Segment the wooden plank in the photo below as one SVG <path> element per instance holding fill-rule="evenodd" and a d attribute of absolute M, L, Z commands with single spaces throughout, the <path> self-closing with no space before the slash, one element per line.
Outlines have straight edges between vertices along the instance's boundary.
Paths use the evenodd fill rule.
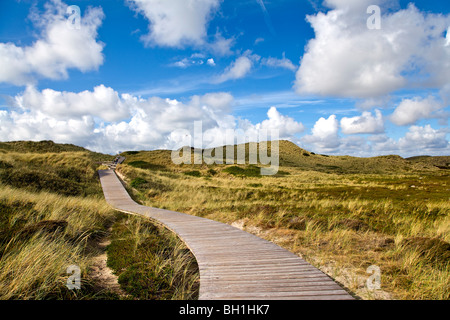
<path fill-rule="evenodd" d="M 167 210 L 142 206 L 132 200 L 113 170 L 100 170 L 99 175 L 106 201 L 116 210 L 145 217 L 172 230 L 185 242 L 196 258 L 200 272 L 200 299 L 232 299 L 247 300 L 270 299 L 302 299 L 306 300 L 315 299 L 347 300 L 353 298 L 328 276 L 299 257 L 273 243 L 226 224 L 204 218 Z"/>

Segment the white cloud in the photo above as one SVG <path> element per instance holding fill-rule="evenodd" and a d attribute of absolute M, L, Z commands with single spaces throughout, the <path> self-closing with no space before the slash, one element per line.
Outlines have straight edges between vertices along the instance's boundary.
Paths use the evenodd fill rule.
<path fill-rule="evenodd" d="M 450 46 L 450 26 L 449 26 L 446 33 L 446 42 L 445 46 Z"/>
<path fill-rule="evenodd" d="M 382 96 L 404 87 L 424 87 L 431 86 L 439 88 L 450 82 L 450 50 L 445 45 L 444 33 L 450 23 L 450 15 L 434 14 L 420 12 L 412 3 L 406 9 L 391 13 L 385 13 L 382 17 L 382 30 L 369 30 L 366 25 L 366 21 L 369 16 L 366 12 L 367 6 L 386 2 L 379 0 L 328 0 L 327 4 L 333 9 L 325 13 L 320 12 L 307 18 L 315 32 L 315 38 L 309 41 L 296 76 L 295 88 L 298 93 L 305 93 L 362 98 L 370 98 Z"/>
<path fill-rule="evenodd" d="M 207 64 L 211 66 L 216 66 L 216 64 L 213 58 L 211 58 L 207 60 Z"/>
<path fill-rule="evenodd" d="M 52 140 L 62 143 L 74 143 L 97 151 L 110 153 L 132 149 L 171 149 L 192 143 L 194 121 L 202 121 L 203 131 L 203 147 L 225 145 L 226 129 L 232 129 L 254 142 L 260 138 L 258 133 L 265 130 L 269 131 L 278 130 L 280 139 L 286 139 L 299 142 L 311 151 L 334 154 L 349 154 L 357 156 L 367 156 L 383 154 L 398 154 L 405 156 L 421 154 L 444 155 L 450 153 L 450 147 L 446 136 L 448 129 L 435 129 L 430 126 L 411 126 L 403 138 L 395 140 L 383 134 L 372 135 L 368 137 L 351 135 L 343 138 L 339 137 L 339 122 L 335 114 L 327 118 L 321 118 L 316 122 L 309 135 L 299 138 L 295 136 L 305 130 L 303 124 L 288 116 L 281 114 L 274 106 L 267 111 L 267 119 L 255 124 L 246 119 L 237 118 L 231 114 L 235 101 L 230 93 L 223 92 L 211 93 L 192 97 L 186 102 L 155 97 L 145 99 L 129 94 L 120 94 L 111 88 L 100 85 L 91 90 L 77 93 L 63 92 L 47 89 L 40 91 L 30 87 L 14 98 L 15 108 L 8 110 L 0 110 L 0 141 L 19 140 Z M 374 114 L 367 113 L 357 117 L 347 119 L 341 126 L 344 133 L 350 134 L 374 131 L 380 126 L 381 114 Z"/>
<path fill-rule="evenodd" d="M 373 135 L 366 137 L 353 135 L 342 138 L 338 136 L 338 129 L 337 122 L 332 115 L 329 119 L 319 118 L 311 133 L 313 134 L 302 137 L 299 141 L 302 146 L 314 152 L 365 157 L 394 154 L 406 157 L 421 155 L 446 155 L 450 154 L 450 144 L 446 136 L 448 130 L 442 129 L 434 129 L 430 125 L 420 126 L 411 126 L 405 136 L 396 140 L 384 134 Z"/>
<path fill-rule="evenodd" d="M 365 112 L 360 116 L 349 118 L 346 117 L 342 118 L 340 123 L 343 134 L 378 134 L 384 132 L 384 124 L 383 117 L 380 111 L 376 109 L 375 114 L 375 118 L 371 112 Z"/>
<path fill-rule="evenodd" d="M 120 150 L 141 149 L 177 148 L 181 142 L 185 142 L 193 133 L 194 121 L 202 121 L 205 140 L 204 146 L 225 144 L 226 129 L 239 130 L 251 137 L 260 130 L 280 130 L 280 134 L 288 139 L 303 129 L 303 125 L 289 117 L 282 115 L 274 108 L 269 108 L 268 119 L 256 124 L 251 124 L 248 120 L 235 118 L 231 113 L 234 100 L 232 95 L 225 92 L 209 93 L 204 95 L 191 97 L 187 102 L 156 97 L 145 99 L 128 94 L 120 94 L 111 88 L 100 85 L 91 90 L 77 93 L 69 92 L 61 92 L 49 89 L 39 91 L 32 87 L 28 87 L 23 94 L 16 96 L 13 100 L 15 109 L 8 111 L 0 111 L 0 141 L 17 140 L 52 140 L 62 143 L 72 143 L 102 152 L 114 153 Z"/>
<path fill-rule="evenodd" d="M 254 41 L 254 45 L 256 45 L 265 41 L 265 39 L 261 37 L 259 37 Z"/>
<path fill-rule="evenodd" d="M 170 65 L 170 66 L 182 68 L 184 69 L 193 66 L 200 66 L 205 64 L 205 62 L 206 56 L 204 54 L 200 53 L 195 53 L 190 56 L 191 57 L 186 57 L 182 59 L 171 64 Z M 212 65 L 210 60 L 214 63 L 214 59 L 208 59 L 206 62 L 208 65 Z"/>
<path fill-rule="evenodd" d="M 45 114 L 40 111 L 27 111 L 22 113 L 1 111 L 0 116 L 0 139 L 3 141 L 26 140 L 53 140 L 62 143 L 71 143 L 79 145 L 87 145 L 91 140 L 95 140 L 95 135 L 93 132 L 95 123 L 91 116 L 85 116 L 74 119 L 61 120 L 54 118 L 50 115 Z"/>
<path fill-rule="evenodd" d="M 255 61 L 259 61 L 260 57 L 258 55 L 252 54 L 248 51 L 238 58 L 227 67 L 223 74 L 220 75 L 214 82 L 220 83 L 232 80 L 244 78 L 251 70 L 253 66 Z"/>
<path fill-rule="evenodd" d="M 45 78 L 56 79 L 67 78 L 69 69 L 77 69 L 83 72 L 95 70 L 102 64 L 104 59 L 102 51 L 104 45 L 96 40 L 97 36 L 97 30 L 101 24 L 104 17 L 103 11 L 99 8 L 88 8 L 81 20 L 81 25 L 79 29 L 72 29 L 67 26 L 67 20 L 65 16 L 67 5 L 58 0 L 54 0 L 46 4 L 46 10 L 43 14 L 35 13 L 31 15 L 33 21 L 42 30 L 40 38 L 29 46 L 21 47 L 11 43 L 0 43 L 0 82 L 5 82 L 17 85 L 22 85 L 35 82 L 37 78 Z"/>
<path fill-rule="evenodd" d="M 259 129 L 271 131 L 269 130 L 278 130 L 280 139 L 284 137 L 287 138 L 299 133 L 303 132 L 305 128 L 302 123 L 296 121 L 292 118 L 282 115 L 275 107 L 271 107 L 267 113 L 268 119 L 261 122 L 258 128 Z"/>
<path fill-rule="evenodd" d="M 234 45 L 236 41 L 234 37 L 228 38 L 223 37 L 221 33 L 217 31 L 212 42 L 205 45 L 205 48 L 214 54 L 220 56 L 228 56 L 233 54 L 233 51 L 231 49 Z"/>
<path fill-rule="evenodd" d="M 412 153 L 417 155 L 418 152 L 423 154 L 423 152 L 435 152 L 440 149 L 444 151 L 450 152 L 449 143 L 446 138 L 446 132 L 443 130 L 438 130 L 434 129 L 429 125 L 423 127 L 417 126 L 411 126 L 409 130 L 405 135 L 405 137 L 399 139 L 399 147 L 403 152 Z"/>
<path fill-rule="evenodd" d="M 430 96 L 426 98 L 417 97 L 412 99 L 403 99 L 389 119 L 395 124 L 402 126 L 406 125 L 410 125 L 415 123 L 421 119 L 425 119 L 434 117 L 445 116 L 444 114 L 439 114 L 438 111 L 444 107 L 441 102 L 437 101 L 434 97 Z"/>
<path fill-rule="evenodd" d="M 298 67 L 294 65 L 291 60 L 287 59 L 283 53 L 283 58 L 279 59 L 271 57 L 267 58 L 263 58 L 261 61 L 261 64 L 264 65 L 271 67 L 275 67 L 284 68 L 292 71 L 296 71 Z"/>
<path fill-rule="evenodd" d="M 202 96 L 194 96 L 193 101 L 198 98 L 198 104 L 202 106 L 207 106 L 216 110 L 220 110 L 226 112 L 230 112 L 232 106 L 234 102 L 234 97 L 230 93 L 222 92 L 216 93 L 208 93 Z"/>
<path fill-rule="evenodd" d="M 219 8 L 221 0 L 173 0 L 169 1 L 165 0 L 128 0 L 132 8 L 146 17 L 149 21 L 149 33 L 141 38 L 148 45 L 155 45 L 170 47 L 180 47 L 186 45 L 204 45 L 207 34 L 207 25 L 215 11 Z"/>
<path fill-rule="evenodd" d="M 50 89 L 45 89 L 40 92 L 33 87 L 27 87 L 24 93 L 15 97 L 16 106 L 24 110 L 39 111 L 56 119 L 65 120 L 85 116 L 89 116 L 98 117 L 107 121 L 115 121 L 129 117 L 130 114 L 125 101 L 119 97 L 118 93 L 111 88 L 100 85 L 95 87 L 93 91 L 85 91 L 78 93 L 57 91 Z"/>
<path fill-rule="evenodd" d="M 335 115 L 331 115 L 328 119 L 321 117 L 315 124 L 311 131 L 313 134 L 304 136 L 301 140 L 305 143 L 314 146 L 314 149 L 320 152 L 327 152 L 334 151 L 341 143 L 338 135 L 339 125 L 338 121 Z"/>

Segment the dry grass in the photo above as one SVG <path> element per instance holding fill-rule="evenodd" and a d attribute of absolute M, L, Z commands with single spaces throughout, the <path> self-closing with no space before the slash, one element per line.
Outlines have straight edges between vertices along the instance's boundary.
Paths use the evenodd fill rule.
<path fill-rule="evenodd" d="M 0 249 L 0 299 L 82 299 L 95 297 L 95 293 L 92 289 L 93 284 L 88 275 L 89 268 L 91 264 L 90 257 L 88 250 L 89 241 L 103 235 L 107 224 L 114 219 L 114 213 L 104 202 L 94 198 L 67 197 L 45 192 L 35 193 L 0 185 L 0 204 L 8 211 L 2 211 Z M 76 265 L 80 267 L 82 272 L 82 291 L 69 291 L 65 285 L 69 276 L 66 271 L 69 265 Z M 50 233 L 32 227 L 43 221 L 67 221 L 67 228 Z M 36 229 L 34 233 L 25 237 L 20 231 Z"/>
<path fill-rule="evenodd" d="M 182 241 L 170 231 L 154 225 L 147 219 L 137 216 L 121 215 L 121 218 L 113 225 L 112 241 L 107 250 L 108 256 L 108 264 L 118 276 L 119 283 L 123 289 L 136 298 L 142 299 L 161 300 L 173 299 L 178 300 L 192 300 L 198 297 L 199 274 L 195 258 Z"/>
<path fill-rule="evenodd" d="M 430 253 L 428 249 L 421 249 L 420 244 L 404 245 L 413 238 L 436 239 L 448 244 L 450 240 L 450 206 L 449 202 L 450 178 L 446 170 L 439 170 L 429 163 L 411 163 L 398 157 L 374 158 L 363 166 L 367 172 L 373 161 L 383 163 L 378 173 L 357 174 L 314 170 L 306 170 L 298 163 L 294 166 L 284 166 L 279 169 L 287 173 L 281 176 L 267 177 L 236 176 L 225 172 L 226 166 L 185 165 L 177 166 L 169 165 L 165 151 L 130 154 L 126 163 L 140 160 L 141 168 L 124 164 L 117 169 L 131 182 L 141 179 L 144 183 L 136 185 L 133 192 L 136 198 L 146 205 L 183 212 L 237 225 L 264 238 L 273 241 L 299 255 L 337 279 L 357 294 L 366 299 L 450 299 L 450 267 L 448 259 L 439 259 L 445 256 L 447 251 Z M 365 281 L 369 276 L 365 269 L 374 264 L 381 268 L 382 290 L 371 292 L 365 286 Z M 313 167 L 313 156 L 326 158 L 331 163 L 340 163 L 357 171 L 363 160 L 346 157 L 326 157 L 309 154 L 307 166 Z M 148 169 L 142 168 L 142 162 L 148 163 Z M 198 170 L 196 175 L 183 174 Z M 393 167 L 397 173 L 387 173 Z"/>
<path fill-rule="evenodd" d="M 102 168 L 100 164 L 101 155 L 93 153 L 72 145 L 60 145 L 46 141 L 38 143 L 26 142 L 0 143 L 0 151 L 2 155 L 0 162 L 0 299 L 113 299 L 128 298 L 109 291 L 107 287 L 90 276 L 100 249 L 98 245 L 108 237 L 118 237 L 117 230 L 110 231 L 110 227 L 120 216 L 110 208 L 104 199 L 96 171 Z M 139 252 L 148 259 L 145 270 L 152 274 L 152 281 L 164 283 L 170 288 L 170 295 L 155 291 L 153 295 L 135 295 L 136 298 L 152 299 L 160 297 L 168 299 L 195 299 L 195 287 L 199 279 L 194 267 L 196 263 L 191 254 L 173 234 L 161 231 L 153 240 L 161 246 L 159 252 L 152 252 L 151 248 L 144 248 Z M 134 247 L 133 253 L 142 245 L 149 245 L 145 226 L 152 226 L 149 222 L 131 215 L 127 220 L 130 233 L 127 236 Z M 77 265 L 81 270 L 81 290 L 69 290 L 66 286 L 66 281 L 70 275 L 65 272 L 70 265 Z M 139 267 L 139 273 L 128 273 L 127 281 L 123 280 L 126 274 L 121 279 L 133 287 L 130 291 L 152 292 L 152 287 L 139 287 L 139 283 L 146 280 Z M 124 256 L 129 253 L 124 243 L 122 247 L 115 246 L 117 252 Z M 103 156 L 103 160 L 108 160 L 109 156 Z"/>

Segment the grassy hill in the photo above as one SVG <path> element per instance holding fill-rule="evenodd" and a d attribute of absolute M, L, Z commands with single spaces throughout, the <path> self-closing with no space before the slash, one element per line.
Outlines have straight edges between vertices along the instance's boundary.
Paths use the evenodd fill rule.
<path fill-rule="evenodd" d="M 348 174 L 357 173 L 369 174 L 394 173 L 445 170 L 450 169 L 450 156 L 440 157 L 433 157 L 425 156 L 406 159 L 395 155 L 382 156 L 367 158 L 362 158 L 347 156 L 332 156 L 316 154 L 303 149 L 289 141 L 283 140 L 279 142 L 279 163 L 283 170 L 290 168 L 328 173 Z M 203 161 L 203 165 L 183 165 L 179 166 L 174 164 L 171 159 L 171 150 L 156 150 L 154 151 L 133 151 L 123 152 L 122 155 L 126 157 L 126 163 L 137 168 L 161 170 L 180 170 L 180 168 L 194 168 L 207 170 L 213 168 L 225 168 L 227 165 L 211 165 L 207 166 Z M 248 166 L 250 156 L 250 148 L 248 142 L 245 146 L 245 158 Z M 238 146 L 234 146 L 234 160 L 236 160 Z M 224 145 L 223 150 L 224 157 L 222 161 L 226 162 L 226 148 Z M 194 163 L 194 154 L 195 150 L 191 149 L 192 151 L 191 162 Z M 271 143 L 267 143 L 270 155 Z M 198 150 L 202 153 L 210 149 Z"/>
<path fill-rule="evenodd" d="M 365 158 L 319 155 L 303 149 L 288 141 L 280 141 L 280 169 L 275 176 L 260 176 L 261 163 L 240 165 L 174 165 L 169 150 L 123 152 L 126 162 L 117 167 L 135 198 L 145 205 L 183 212 L 231 224 L 274 242 L 301 256 L 363 298 L 372 299 L 450 299 L 450 211 L 449 200 L 450 184 L 449 157 L 420 156 L 406 159 L 396 156 Z M 45 141 L 0 143 L 0 299 L 88 299 L 119 298 L 116 294 L 99 288 L 90 273 L 96 249 L 95 244 L 106 235 L 110 235 L 112 242 L 108 252 L 108 262 L 119 277 L 122 288 L 136 298 L 195 298 L 195 264 L 179 241 L 164 239 L 164 232 L 135 217 L 118 215 L 110 209 L 104 200 L 96 171 L 101 160 L 112 160 L 111 156 L 103 155 L 72 145 L 61 145 Z M 382 272 L 382 290 L 375 292 L 365 290 L 366 270 L 369 265 L 378 265 Z M 75 264 L 82 269 L 82 291 L 69 291 L 65 286 L 67 278 L 66 267 Z M 155 268 L 155 260 L 161 268 L 157 275 L 148 268 Z M 247 143 L 246 150 L 247 160 L 250 148 Z M 185 278 L 186 274 L 194 274 L 194 278 Z M 175 250 L 166 250 L 169 243 Z M 161 249 L 148 251 L 148 247 Z"/>
<path fill-rule="evenodd" d="M 0 299 L 80 299 L 93 298 L 96 294 L 93 281 L 89 277 L 88 272 L 95 249 L 92 245 L 97 239 L 101 238 L 114 219 L 114 213 L 106 204 L 102 197 L 102 193 L 96 171 L 99 165 L 96 160 L 102 157 L 107 161 L 111 156 L 97 154 L 83 148 L 72 145 L 61 145 L 48 141 L 37 142 L 20 141 L 0 143 Z M 82 291 L 69 291 L 64 284 L 68 276 L 65 271 L 69 265 L 79 265 L 82 273 Z M 98 296 L 109 297 L 110 293 Z"/>
<path fill-rule="evenodd" d="M 231 224 L 274 242 L 299 255 L 365 299 L 450 299 L 450 208 L 449 204 L 450 184 L 449 157 L 431 157 L 423 156 L 406 159 L 393 155 L 368 158 L 319 155 L 303 149 L 288 141 L 280 141 L 280 166 L 277 176 L 260 176 L 261 164 L 229 165 L 184 164 L 176 166 L 171 159 L 171 151 L 164 150 L 123 152 L 127 160 L 117 168 L 131 187 L 135 197 L 146 205 L 187 213 Z M 371 264 L 380 267 L 382 274 L 382 290 L 374 291 L 367 290 L 365 282 L 368 277 L 366 270 Z M 249 149 L 246 144 L 247 158 Z"/>
<path fill-rule="evenodd" d="M 104 249 L 98 244 L 108 237 L 113 238 L 108 250 L 108 264 L 115 265 L 122 263 L 116 271 L 124 291 L 136 298 L 195 298 L 196 282 L 196 262 L 177 237 L 133 216 L 119 215 L 108 206 L 104 199 L 97 172 L 101 161 L 113 160 L 112 156 L 96 153 L 77 146 L 56 144 L 50 141 L 35 142 L 20 141 L 0 143 L 0 299 L 120 299 L 118 294 L 92 275 L 92 271 Z M 76 264 L 81 270 L 81 290 L 70 290 L 66 288 L 67 268 Z M 149 269 L 158 267 L 160 271 L 152 274 Z M 156 248 L 148 253 L 147 247 Z M 142 256 L 149 261 L 143 264 Z"/>
<path fill-rule="evenodd" d="M 49 153 L 72 152 L 83 152 L 87 151 L 86 149 L 72 144 L 58 144 L 51 141 L 41 141 L 37 142 L 31 141 L 13 141 L 11 142 L 0 142 L 0 150 L 24 153 Z"/>
<path fill-rule="evenodd" d="M 62 145 L 56 144 L 50 141 L 34 142 L 26 141 L 19 141 L 17 142 L 10 142 L 0 143 L 0 182 L 11 187 L 26 189 L 30 191 L 47 191 L 69 196 L 79 196 L 96 195 L 100 197 L 102 193 L 97 176 L 97 169 L 101 160 L 112 160 L 112 156 L 104 155 L 87 150 L 83 148 L 72 145 Z"/>

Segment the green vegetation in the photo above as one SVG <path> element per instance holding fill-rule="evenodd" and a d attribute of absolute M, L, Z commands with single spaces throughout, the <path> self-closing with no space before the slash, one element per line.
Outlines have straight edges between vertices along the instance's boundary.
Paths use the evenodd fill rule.
<path fill-rule="evenodd" d="M 127 241 L 138 241 L 140 245 L 135 258 L 146 256 L 141 268 L 136 263 L 119 277 L 120 284 L 136 298 L 181 298 L 196 298 L 196 265 L 189 251 L 168 231 L 159 229 L 135 216 L 129 216 L 126 220 L 127 226 L 143 225 L 143 229 L 137 228 L 132 236 L 120 228 L 125 218 L 109 208 L 104 199 L 97 173 L 101 160 L 112 160 L 111 156 L 96 154 L 82 148 L 70 145 L 60 145 L 45 141 L 41 142 L 22 142 L 0 143 L 0 299 L 126 299 L 110 289 L 91 273 L 97 258 L 103 252 L 99 244 L 109 237 L 114 237 L 109 252 L 126 252 L 128 242 L 121 242 L 120 238 L 127 237 Z M 69 265 L 78 265 L 81 270 L 81 290 L 69 290 L 65 284 L 70 275 L 66 272 Z M 131 186 L 140 189 L 159 185 L 137 177 Z M 147 282 L 150 273 L 154 282 Z M 156 244 L 158 251 L 152 249 Z M 123 255 L 124 260 L 130 256 Z M 142 231 L 142 235 L 135 233 Z"/>
<path fill-rule="evenodd" d="M 122 215 L 120 219 L 114 224 L 112 232 L 112 241 L 107 250 L 108 256 L 108 266 L 112 268 L 119 277 L 119 282 L 122 288 L 133 296 L 140 299 L 162 300 L 173 299 L 181 300 L 196 299 L 198 295 L 198 268 L 194 257 L 181 241 L 170 232 L 154 225 L 145 219 L 126 215 Z"/>
<path fill-rule="evenodd" d="M 84 148 L 70 144 L 57 144 L 52 141 L 42 141 L 38 142 L 28 141 L 15 141 L 13 142 L 0 142 L 0 150 L 11 152 L 26 153 L 50 153 L 73 152 L 87 152 Z"/>
<path fill-rule="evenodd" d="M 190 171 L 184 172 L 185 175 L 190 176 L 197 177 L 201 177 L 201 172 L 196 170 L 192 171 Z"/>
<path fill-rule="evenodd" d="M 57 153 L 51 153 L 39 152 L 27 153 L 12 151 L 2 153 L 2 159 L 0 165 L 0 182 L 15 188 L 26 189 L 33 192 L 46 191 L 68 196 L 96 196 L 101 197 L 102 191 L 98 181 L 97 169 L 98 165 L 96 162 L 98 155 L 85 150 L 72 152 L 65 151 L 61 151 Z M 109 155 L 104 157 L 108 159 Z"/>
<path fill-rule="evenodd" d="M 243 168 L 236 166 L 231 166 L 226 168 L 221 172 L 223 172 L 228 173 L 236 176 L 245 177 L 261 177 L 260 168 L 256 166 L 248 166 L 247 168 Z"/>
<path fill-rule="evenodd" d="M 97 290 L 95 283 L 89 274 L 89 269 L 92 263 L 91 259 L 95 251 L 92 243 L 104 236 L 107 226 L 114 220 L 114 214 L 102 200 L 90 198 L 68 197 L 46 192 L 36 193 L 1 185 L 0 192 L 0 299 L 103 299 L 116 297 L 110 292 Z M 82 280 L 81 290 L 67 290 L 66 283 L 68 276 L 66 270 L 69 265 L 76 265 L 80 267 Z"/>
<path fill-rule="evenodd" d="M 89 273 L 93 257 L 96 253 L 95 243 L 105 235 L 108 227 L 114 219 L 114 213 L 103 200 L 101 189 L 96 176 L 96 170 L 99 154 L 71 145 L 58 145 L 50 141 L 36 142 L 20 142 L 0 143 L 0 151 L 2 159 L 0 163 L 0 299 L 103 299 L 116 297 L 112 292 L 99 289 Z M 66 286 L 68 275 L 65 270 L 72 264 L 81 267 L 82 290 L 69 290 Z M 109 156 L 103 156 L 105 160 L 109 160 Z"/>
<path fill-rule="evenodd" d="M 232 224 L 274 242 L 299 255 L 337 280 L 361 297 L 369 299 L 450 299 L 450 211 L 449 198 L 450 184 L 449 157 L 433 157 L 423 156 L 405 159 L 397 156 L 386 156 L 363 159 L 351 157 L 316 155 L 285 141 L 280 141 L 280 169 L 276 176 L 259 176 L 260 165 L 173 165 L 170 150 L 126 152 L 127 161 L 116 169 L 125 176 L 132 196 L 143 204 L 200 216 Z M 118 276 L 121 287 L 135 299 L 195 299 L 198 293 L 198 271 L 192 255 L 172 233 L 136 216 L 124 216 L 111 210 L 104 200 L 97 173 L 101 160 L 112 160 L 111 156 L 100 155 L 72 145 L 60 145 L 49 142 L 13 142 L 0 144 L 0 299 L 116 299 L 123 298 L 103 287 L 91 275 L 93 259 L 98 253 L 97 243 L 109 236 L 113 240 L 108 248 L 108 263 Z M 382 273 L 382 292 L 365 291 L 366 270 L 369 265 L 378 265 Z M 82 290 L 68 290 L 65 285 L 68 276 L 66 270 L 69 265 L 77 265 L 81 267 Z"/>
<path fill-rule="evenodd" d="M 164 170 L 165 168 L 166 167 L 162 165 L 152 164 L 148 162 L 144 161 L 132 161 L 127 164 L 136 168 L 146 169 L 155 170 Z"/>
<path fill-rule="evenodd" d="M 147 180 L 138 177 L 138 178 L 133 179 L 130 184 L 130 186 L 137 189 L 142 187 L 148 184 Z"/>
<path fill-rule="evenodd" d="M 150 189 L 138 190 L 137 196 L 145 205 L 183 212 L 239 226 L 262 237 L 272 241 L 301 256 L 336 279 L 361 297 L 369 299 L 450 299 L 450 264 L 449 260 L 450 226 L 450 207 L 449 203 L 450 177 L 449 170 L 439 168 L 450 162 L 450 157 L 422 157 L 408 160 L 397 156 L 387 156 L 364 159 L 344 156 L 326 156 L 310 153 L 288 142 L 280 142 L 280 172 L 274 176 L 260 176 L 256 165 L 171 165 L 170 152 L 159 151 L 138 153 L 139 161 L 165 165 L 167 171 L 157 171 L 132 167 L 126 164 L 136 160 L 133 156 L 129 156 L 126 163 L 117 168 L 128 180 L 138 176 L 150 182 L 158 182 Z M 380 266 L 382 274 L 382 292 L 372 292 L 365 289 L 366 269 L 371 265 Z M 184 173 L 194 170 L 200 172 L 205 179 L 193 179 Z M 216 174 L 210 175 L 209 170 L 214 170 Z"/>

